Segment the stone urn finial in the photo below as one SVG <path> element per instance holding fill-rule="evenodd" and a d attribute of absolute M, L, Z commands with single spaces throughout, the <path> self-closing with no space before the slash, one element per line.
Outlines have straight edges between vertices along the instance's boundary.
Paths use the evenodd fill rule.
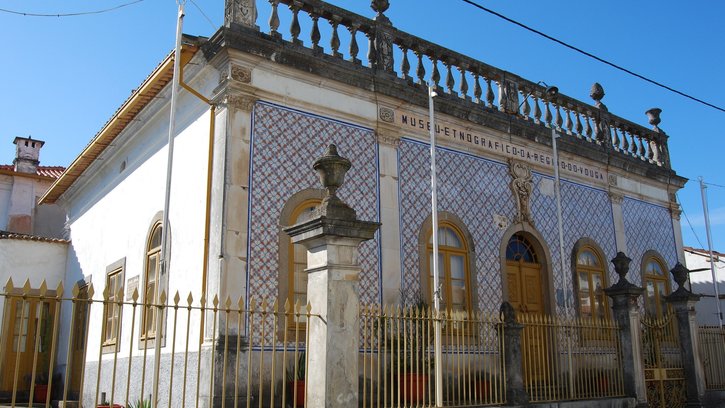
<path fill-rule="evenodd" d="M 648 122 L 653 126 L 653 130 L 659 132 L 660 130 L 658 126 L 661 121 L 660 116 L 662 109 L 658 108 L 651 108 L 645 112 L 648 118 Z"/>
<path fill-rule="evenodd" d="M 675 266 L 670 270 L 671 275 L 672 274 L 675 281 L 678 285 L 678 291 L 680 288 L 684 288 L 684 284 L 688 278 L 689 270 L 685 267 L 678 261 Z"/>
<path fill-rule="evenodd" d="M 600 109 L 607 110 L 606 106 L 601 101 L 605 95 L 604 89 L 601 84 L 595 82 L 592 86 L 590 92 L 590 96 L 595 102 L 595 106 Z"/>
<path fill-rule="evenodd" d="M 336 196 L 336 191 L 344 182 L 344 176 L 351 166 L 351 162 L 346 158 L 339 156 L 336 145 L 330 144 L 325 155 L 317 159 L 313 165 L 313 169 L 317 171 L 321 181 L 327 192 L 327 196 Z"/>
<path fill-rule="evenodd" d="M 339 188 L 344 182 L 345 174 L 351 167 L 351 162 L 347 158 L 341 157 L 338 153 L 336 145 L 330 144 L 325 155 L 317 159 L 313 165 L 313 169 L 317 171 L 321 182 L 327 192 L 320 205 L 315 212 L 315 216 L 325 216 L 329 218 L 347 219 L 356 220 L 356 215 L 355 211 L 340 199 L 336 193 Z"/>
<path fill-rule="evenodd" d="M 631 262 L 631 258 L 627 257 L 624 253 L 620 251 L 611 261 L 614 266 L 616 272 L 619 276 L 619 280 L 616 285 L 623 285 L 630 284 L 626 277 L 629 270 L 629 266 Z"/>
<path fill-rule="evenodd" d="M 390 5 L 389 0 L 371 0 L 371 7 L 377 14 L 374 20 L 379 21 L 384 23 L 388 23 L 391 21 L 384 14 L 385 11 L 387 11 Z"/>

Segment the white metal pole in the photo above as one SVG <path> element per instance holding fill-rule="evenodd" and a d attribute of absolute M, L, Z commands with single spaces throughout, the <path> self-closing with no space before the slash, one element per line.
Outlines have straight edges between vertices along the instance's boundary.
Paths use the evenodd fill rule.
<path fill-rule="evenodd" d="M 429 115 L 430 137 L 431 171 L 431 194 L 432 216 L 433 266 L 433 295 L 435 316 L 434 331 L 434 355 L 435 377 L 435 391 L 436 407 L 442 407 L 443 403 L 442 388 L 442 348 L 441 335 L 440 302 L 441 298 L 439 278 L 438 227 L 437 190 L 436 163 L 436 147 L 434 113 L 434 103 L 433 98 L 437 95 L 432 86 L 429 86 Z"/>
<path fill-rule="evenodd" d="M 165 194 L 162 227 L 162 241 L 160 261 L 160 277 L 165 275 L 168 283 L 168 272 L 167 268 L 169 255 L 167 249 L 168 245 L 169 227 L 169 212 L 173 162 L 175 127 L 175 119 L 178 91 L 180 76 L 181 54 L 182 34 L 185 0 L 178 0 L 178 11 L 172 84 L 171 95 L 168 140 L 167 164 Z M 158 396 L 160 365 L 160 355 L 162 340 L 162 329 L 163 309 L 157 308 L 154 348 L 154 368 L 153 391 L 151 404 L 155 407 L 158 406 Z"/>
<path fill-rule="evenodd" d="M 556 128 L 552 123 L 551 131 L 552 145 L 554 158 L 553 163 L 554 167 L 555 185 L 555 192 L 557 211 L 557 218 L 559 241 L 560 268 L 564 278 L 563 296 L 564 300 L 564 307 L 566 318 L 571 318 L 570 311 L 570 305 L 568 293 L 569 289 L 573 287 L 571 284 L 571 278 L 565 269 L 565 259 L 563 235 L 563 225 L 560 186 L 559 163 L 557 144 L 556 140 L 558 136 Z M 571 336 L 567 336 L 568 366 L 569 372 L 572 373 L 573 369 L 571 342 Z M 573 376 L 569 375 L 569 393 L 573 392 Z"/>
<path fill-rule="evenodd" d="M 705 222 L 706 232 L 708 244 L 708 248 L 710 259 L 710 266 L 713 283 L 714 292 L 716 300 L 717 310 L 720 327 L 723 327 L 723 317 L 721 308 L 721 304 L 719 292 L 719 283 L 716 276 L 712 244 L 708 206 L 707 201 L 706 186 L 702 177 L 699 178 L 700 183 L 701 193 Z"/>

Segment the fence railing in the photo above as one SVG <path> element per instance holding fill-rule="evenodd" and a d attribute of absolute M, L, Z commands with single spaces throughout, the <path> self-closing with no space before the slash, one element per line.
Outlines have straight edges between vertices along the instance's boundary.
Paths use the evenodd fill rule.
<path fill-rule="evenodd" d="M 716 326 L 701 326 L 699 329 L 699 340 L 700 356 L 704 371 L 706 388 L 713 390 L 721 390 L 725 389 L 725 328 Z"/>
<path fill-rule="evenodd" d="M 440 317 L 442 336 L 442 358 L 440 362 L 435 362 L 434 349 L 434 327 L 436 320 L 434 312 L 428 307 L 381 307 L 376 305 L 361 307 L 361 342 L 363 381 L 360 398 L 363 407 L 435 406 L 435 374 L 436 364 L 440 364 L 442 369 L 444 406 L 466 406 L 499 405 L 505 403 L 505 369 L 502 364 L 503 336 L 503 326 L 499 316 L 482 313 L 442 313 Z"/>
<path fill-rule="evenodd" d="M 50 407 L 51 400 L 76 401 L 87 407 L 136 405 L 148 402 L 153 408 L 214 406 L 233 407 L 304 405 L 306 388 L 295 383 L 307 376 L 304 345 L 307 340 L 306 321 L 319 317 L 310 313 L 310 305 L 285 305 L 280 309 L 277 303 L 232 301 L 196 299 L 190 294 L 183 299 L 178 292 L 167 302 L 165 293 L 161 292 L 155 302 L 139 302 L 139 293 L 135 290 L 125 301 L 123 288 L 112 294 L 106 289 L 100 299 L 94 297 L 93 285 L 72 287 L 72 297 L 64 297 L 63 284 L 50 291 L 44 281 L 39 289 L 32 289 L 28 281 L 22 288 L 15 288 L 11 279 L 5 287 L 3 336 L 0 341 L 3 365 L 0 375 L 0 397 L 14 406 L 40 404 Z M 156 329 L 151 332 L 147 323 L 152 317 Z M 208 328 L 199 327 L 205 314 Z M 216 334 L 207 340 L 201 333 Z"/>
<path fill-rule="evenodd" d="M 568 319 L 560 317 L 534 314 L 518 314 L 518 322 L 524 325 L 521 337 L 524 381 L 530 401 L 535 402 L 581 399 L 592 399 L 624 396 L 623 376 L 618 327 L 614 321 L 582 318 Z"/>
<path fill-rule="evenodd" d="M 396 29 L 383 14 L 385 10 L 381 9 L 376 19 L 370 19 L 320 0 L 269 0 L 269 17 L 260 16 L 261 29 L 273 39 L 287 42 L 317 56 L 323 56 L 330 61 L 346 61 L 356 66 L 365 66 L 404 81 L 411 87 L 433 84 L 441 97 L 469 104 L 482 110 L 496 110 L 514 115 L 522 120 L 560 129 L 563 137 L 571 142 L 601 146 L 615 153 L 632 157 L 657 166 L 670 167 L 667 137 L 657 126 L 659 111 L 650 110 L 655 115 L 649 119 L 655 129 L 650 129 L 611 113 L 600 103 L 605 91 L 592 90 L 595 106 L 562 94 L 550 97 L 543 86 L 421 38 Z M 265 1 L 257 0 L 258 7 L 262 7 Z"/>

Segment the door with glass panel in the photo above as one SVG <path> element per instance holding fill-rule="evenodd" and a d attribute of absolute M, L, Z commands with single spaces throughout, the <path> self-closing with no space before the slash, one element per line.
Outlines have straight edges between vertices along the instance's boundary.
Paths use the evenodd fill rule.
<path fill-rule="evenodd" d="M 508 301 L 519 314 L 524 314 L 523 319 L 530 319 L 542 315 L 546 312 L 543 293 L 542 276 L 542 266 L 531 242 L 521 234 L 513 234 L 508 243 L 506 253 L 506 274 L 508 293 Z M 546 375 L 548 344 L 546 335 L 529 326 L 525 326 L 522 333 L 522 358 L 524 367 L 525 380 L 529 383 L 542 379 Z"/>
<path fill-rule="evenodd" d="M 6 299 L 5 310 L 6 316 L 4 320 L 7 324 L 3 332 L 3 340 L 4 344 L 1 387 L 3 392 L 12 392 L 14 388 L 21 392 L 30 390 L 34 361 L 36 365 L 36 375 L 40 373 L 47 373 L 51 358 L 50 353 L 52 334 L 52 323 L 56 304 L 30 297 L 26 299 L 10 297 Z M 35 357 L 36 343 L 37 345 L 37 359 Z"/>

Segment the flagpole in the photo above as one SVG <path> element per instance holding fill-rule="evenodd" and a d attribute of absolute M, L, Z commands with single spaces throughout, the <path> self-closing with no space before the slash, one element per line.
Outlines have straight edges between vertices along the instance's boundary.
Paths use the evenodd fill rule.
<path fill-rule="evenodd" d="M 442 345 L 441 340 L 440 297 L 438 238 L 438 220 L 437 197 L 436 153 L 436 146 L 434 114 L 434 103 L 433 98 L 438 95 L 430 85 L 428 89 L 429 111 L 430 145 L 431 163 L 431 198 L 432 214 L 433 276 L 433 296 L 435 317 L 434 324 L 434 358 L 435 380 L 435 397 L 436 407 L 442 407 L 443 403 L 442 399 Z"/>
<path fill-rule="evenodd" d="M 713 280 L 713 284 L 720 327 L 723 327 L 723 315 L 722 315 L 719 291 L 719 283 L 716 276 L 712 246 L 712 239 L 711 235 L 709 215 L 706 191 L 706 187 L 703 177 L 699 178 L 700 183 L 701 195 L 705 221 L 706 232 L 708 244 L 708 248 L 710 259 L 710 263 L 711 275 Z"/>

